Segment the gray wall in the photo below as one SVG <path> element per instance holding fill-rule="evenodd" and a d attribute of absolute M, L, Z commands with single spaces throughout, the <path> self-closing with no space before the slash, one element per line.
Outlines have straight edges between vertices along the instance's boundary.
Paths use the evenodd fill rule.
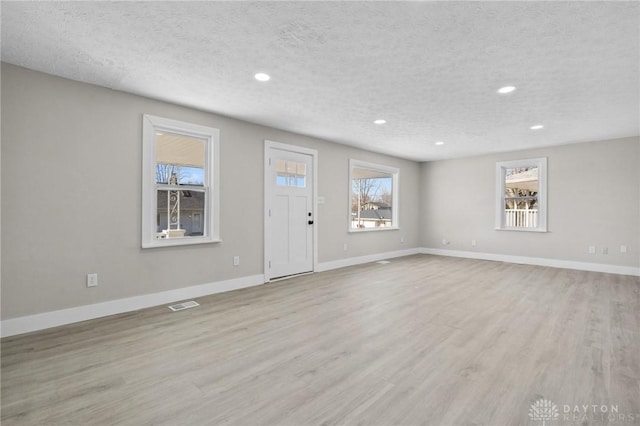
<path fill-rule="evenodd" d="M 419 247 L 418 197 L 420 167 L 418 163 L 372 153 L 320 140 L 120 92 L 63 79 L 10 65 L 2 64 L 2 320 L 83 305 L 263 273 L 263 169 L 264 139 L 314 148 L 319 151 L 318 195 L 326 197 L 317 214 L 320 262 L 397 250 Z M 141 250 L 141 134 L 143 113 L 171 118 L 219 128 L 221 133 L 221 243 L 215 244 Z M 351 234 L 347 232 L 349 157 L 400 168 L 400 230 Z M 86 275 L 97 271 L 100 283 L 96 288 L 86 289 Z M 241 266 L 232 267 L 233 255 L 241 255 Z"/>
<path fill-rule="evenodd" d="M 545 258 L 636 267 L 640 266 L 639 252 L 640 238 L 640 137 L 577 144 L 445 161 L 428 162 L 421 165 L 421 190 L 422 243 L 424 247 L 442 249 Z M 530 158 L 548 157 L 548 233 L 539 233 L 495 230 L 495 162 Z M 597 254 L 587 254 L 590 244 L 598 248 Z M 621 244 L 629 246 L 626 254 L 619 253 Z M 471 247 L 471 239 L 477 240 L 477 247 Z M 442 239 L 450 240 L 450 245 L 442 245 Z M 606 246 L 609 254 L 601 254 Z"/>
<path fill-rule="evenodd" d="M 263 166 L 264 138 L 319 150 L 319 194 L 327 201 L 318 208 L 319 262 L 324 262 L 421 246 L 639 267 L 640 223 L 640 139 L 631 138 L 420 164 L 141 97 L 67 80 L 6 64 L 2 64 L 2 193 L 2 320 L 17 317 L 263 273 Z M 141 207 L 141 132 L 143 112 L 219 128 L 221 132 L 221 242 L 216 244 L 141 250 L 140 245 Z M 549 232 L 542 234 L 494 230 L 495 161 L 548 156 L 549 208 Z M 400 167 L 400 230 L 348 234 L 348 158 Z M 100 286 L 88 290 L 85 285 L 88 272 L 99 272 Z M 589 244 L 600 248 L 597 255 L 586 254 Z M 241 255 L 241 266 L 232 267 L 233 255 Z M 628 254 L 619 253 L 620 244 L 628 245 Z M 452 242 L 446 247 L 440 243 L 444 237 Z M 608 247 L 609 255 L 600 254 L 601 247 Z M 471 248 L 471 240 L 476 238 L 478 245 Z"/>

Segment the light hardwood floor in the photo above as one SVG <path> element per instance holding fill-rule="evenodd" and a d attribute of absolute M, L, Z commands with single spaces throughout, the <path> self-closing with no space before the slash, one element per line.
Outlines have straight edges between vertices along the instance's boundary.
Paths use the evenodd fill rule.
<path fill-rule="evenodd" d="M 340 424 L 389 425 L 543 425 L 528 416 L 531 404 L 543 397 L 557 405 L 560 417 L 545 425 L 640 425 L 640 278 L 634 277 L 482 261 L 418 255 L 394 260 L 388 265 L 369 264 L 305 276 L 257 287 L 198 299 L 200 307 L 176 313 L 160 307 L 2 339 L 2 425 L 107 425 L 192 425 L 215 424 L 252 425 L 317 425 Z M 617 407 L 615 419 L 590 411 L 566 419 L 563 406 L 586 405 Z"/>

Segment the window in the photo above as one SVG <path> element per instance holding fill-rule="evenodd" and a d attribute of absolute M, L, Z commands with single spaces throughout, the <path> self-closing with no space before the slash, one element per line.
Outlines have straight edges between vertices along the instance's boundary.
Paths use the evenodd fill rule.
<path fill-rule="evenodd" d="M 398 216 L 397 212 L 398 204 L 398 181 L 399 169 L 391 167 L 368 163 L 351 159 L 350 164 L 349 232 L 394 229 L 398 229 Z"/>
<path fill-rule="evenodd" d="M 306 187 L 306 175 L 307 171 L 306 167 L 306 163 L 300 163 L 290 160 L 278 159 L 276 165 L 276 184 L 279 186 L 290 186 L 302 188 Z"/>
<path fill-rule="evenodd" d="M 496 217 L 496 228 L 500 230 L 533 231 L 547 232 L 546 201 L 546 174 L 547 158 L 537 158 L 533 159 L 501 162 L 496 163 L 497 194 Z"/>
<path fill-rule="evenodd" d="M 179 245 L 218 242 L 219 238 L 219 133 L 218 129 L 147 115 L 143 115 L 143 172 L 142 247 L 146 248 Z"/>

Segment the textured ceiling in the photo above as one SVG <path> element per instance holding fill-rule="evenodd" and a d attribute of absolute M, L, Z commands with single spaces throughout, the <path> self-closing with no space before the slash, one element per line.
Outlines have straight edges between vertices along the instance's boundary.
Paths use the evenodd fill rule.
<path fill-rule="evenodd" d="M 109 2 L 2 2 L 2 60 L 32 69 L 368 149 L 416 160 L 432 160 L 550 145 L 639 135 L 639 2 Z M 253 80 L 255 72 L 266 72 L 273 78 L 265 84 Z M 512 84 L 518 89 L 509 95 L 497 95 L 497 88 Z M 544 130 L 531 131 L 530 126 L 542 122 Z M 388 120 L 384 125 L 372 124 L 378 117 Z"/>

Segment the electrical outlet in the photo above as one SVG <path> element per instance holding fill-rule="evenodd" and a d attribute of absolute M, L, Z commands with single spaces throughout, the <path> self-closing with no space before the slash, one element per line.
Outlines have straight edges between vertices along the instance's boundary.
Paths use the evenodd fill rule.
<path fill-rule="evenodd" d="M 240 262 L 240 256 L 234 256 L 233 259 L 233 266 L 239 266 Z"/>
<path fill-rule="evenodd" d="M 595 254 L 596 252 L 596 247 L 594 246 L 589 246 L 588 249 L 588 253 L 591 254 Z"/>
<path fill-rule="evenodd" d="M 608 253 L 608 249 L 607 247 L 603 247 L 601 250 L 601 251 L 603 255 L 607 255 Z"/>
<path fill-rule="evenodd" d="M 98 274 L 96 273 L 89 273 L 91 274 L 87 274 L 87 287 L 96 287 L 98 284 Z"/>
<path fill-rule="evenodd" d="M 400 239 L 400 243 L 402 243 L 402 245 L 405 241 L 404 236 L 401 236 Z"/>
<path fill-rule="evenodd" d="M 347 251 L 348 249 L 347 243 L 344 243 L 343 248 L 344 251 Z"/>
<path fill-rule="evenodd" d="M 477 247 L 477 242 L 474 238 L 472 241 L 471 239 L 471 246 L 475 247 L 476 245 Z"/>
<path fill-rule="evenodd" d="M 620 253 L 627 253 L 627 246 L 625 245 L 621 245 L 620 248 Z"/>
<path fill-rule="evenodd" d="M 442 239 L 442 244 L 444 245 L 448 245 L 450 242 L 448 240 L 444 239 Z"/>

